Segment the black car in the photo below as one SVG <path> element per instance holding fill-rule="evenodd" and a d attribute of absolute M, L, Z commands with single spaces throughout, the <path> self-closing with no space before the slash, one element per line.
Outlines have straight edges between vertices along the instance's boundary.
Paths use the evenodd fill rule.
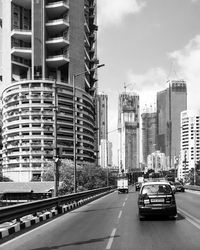
<path fill-rule="evenodd" d="M 174 182 L 173 184 L 175 187 L 175 191 L 178 192 L 184 192 L 185 190 L 184 186 L 179 182 Z"/>
<path fill-rule="evenodd" d="M 139 218 L 140 220 L 146 216 L 153 215 L 163 215 L 168 216 L 174 218 L 177 214 L 177 208 L 175 198 L 175 196 L 169 183 L 167 182 L 146 182 L 148 183 L 143 183 L 140 189 L 139 195 L 138 198 L 138 206 Z"/>

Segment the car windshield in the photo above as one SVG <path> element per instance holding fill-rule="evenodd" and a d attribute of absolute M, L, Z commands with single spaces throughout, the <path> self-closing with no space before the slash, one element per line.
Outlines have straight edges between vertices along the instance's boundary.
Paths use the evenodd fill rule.
<path fill-rule="evenodd" d="M 169 185 L 165 184 L 152 184 L 148 185 L 145 185 L 142 190 L 142 194 L 144 195 L 147 194 L 147 195 L 152 194 L 171 194 L 171 189 Z"/>

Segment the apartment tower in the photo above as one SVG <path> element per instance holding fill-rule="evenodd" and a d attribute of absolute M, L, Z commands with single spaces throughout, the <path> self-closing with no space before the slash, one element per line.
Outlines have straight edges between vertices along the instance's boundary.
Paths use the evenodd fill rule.
<path fill-rule="evenodd" d="M 139 148 L 139 121 L 140 117 L 139 110 L 139 97 L 136 93 L 130 92 L 125 92 L 120 94 L 119 98 L 118 121 L 119 143 L 119 172 L 123 171 L 127 173 L 134 169 L 139 168 L 139 155 L 140 157 Z"/>
<path fill-rule="evenodd" d="M 143 161 L 146 165 L 147 163 L 147 156 L 156 151 L 156 147 L 157 139 L 156 140 L 157 132 L 157 114 L 155 110 L 152 109 L 154 108 L 147 108 L 147 106 L 141 116 L 142 118 L 142 143 Z"/>
<path fill-rule="evenodd" d="M 178 177 L 183 180 L 185 180 L 185 175 L 189 173 L 189 169 L 190 170 L 195 168 L 195 163 L 197 163 L 200 159 L 200 111 L 194 110 L 186 110 L 182 112 L 181 113 L 181 127 L 180 125 L 181 133 L 181 140 L 180 145 L 181 149 L 179 166 L 178 173 Z"/>
<path fill-rule="evenodd" d="M 7 0 L 2 2 L 3 6 L 3 52 L 2 56 L 3 62 L 3 83 L 5 87 L 2 97 L 3 105 L 3 174 L 15 181 L 29 181 L 36 176 L 40 177 L 47 160 L 53 161 L 54 151 L 62 152 L 60 157 L 73 160 L 76 154 L 77 165 L 95 161 L 94 151 L 97 150 L 96 139 L 96 104 L 95 100 L 97 81 L 97 73 L 94 69 L 98 63 L 96 52 L 96 33 L 97 29 L 96 20 L 96 0 L 28 0 L 24 1 L 18 0 Z"/>
<path fill-rule="evenodd" d="M 168 168 L 174 168 L 175 159 L 179 156 L 180 152 L 180 116 L 182 111 L 187 109 L 187 88 L 185 80 L 174 80 L 172 81 L 168 81 L 168 88 L 164 90 L 157 93 L 157 149 L 166 154 Z"/>
<path fill-rule="evenodd" d="M 2 77 L 2 4 L 1 0 L 0 1 L 0 83 L 1 85 Z"/>

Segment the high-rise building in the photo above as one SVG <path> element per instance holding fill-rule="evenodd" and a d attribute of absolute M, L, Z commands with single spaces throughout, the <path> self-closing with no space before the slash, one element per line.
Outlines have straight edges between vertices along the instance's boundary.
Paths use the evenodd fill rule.
<path fill-rule="evenodd" d="M 101 139 L 100 148 L 100 161 L 99 163 L 102 168 L 112 167 L 112 142 L 109 142 L 109 141 L 105 139 Z"/>
<path fill-rule="evenodd" d="M 41 176 L 46 160 L 53 160 L 57 148 L 62 149 L 61 157 L 73 160 L 75 156 L 78 164 L 95 161 L 94 151 L 97 151 L 96 136 L 96 104 L 95 100 L 97 81 L 97 73 L 94 69 L 98 63 L 96 51 L 96 33 L 97 29 L 96 20 L 96 0 L 65 0 L 61 1 L 53 0 L 7 0 L 2 2 L 3 24 L 3 83 L 5 87 L 2 97 L 3 105 L 3 168 L 4 174 L 15 181 L 29 181 L 35 176 Z"/>
<path fill-rule="evenodd" d="M 119 143 L 119 156 L 118 154 L 119 160 L 119 171 L 129 172 L 134 169 L 138 169 L 139 167 L 140 152 L 139 147 L 140 149 L 139 140 L 139 121 L 140 117 L 139 110 L 139 96 L 135 93 L 129 92 L 129 93 L 125 92 L 119 95 L 119 110 L 118 121 Z"/>
<path fill-rule="evenodd" d="M 2 80 L 2 4 L 1 0 L 0 1 L 0 84 Z"/>
<path fill-rule="evenodd" d="M 98 137 L 100 148 L 100 152 L 99 165 L 102 167 L 107 167 L 108 165 L 108 144 L 109 146 L 108 137 L 108 97 L 107 95 L 103 93 L 99 93 L 98 96 L 97 101 L 98 99 L 98 106 L 97 104 L 98 109 L 98 113 L 97 117 L 98 123 Z"/>
<path fill-rule="evenodd" d="M 166 159 L 165 154 L 160 152 L 161 151 L 156 151 L 152 153 L 147 156 L 147 166 L 146 171 L 150 170 L 154 170 L 155 173 L 159 173 L 158 172 L 167 170 L 166 165 Z"/>
<path fill-rule="evenodd" d="M 108 96 L 106 94 L 102 93 L 98 94 L 98 108 L 99 110 L 98 114 L 99 126 L 98 125 L 99 131 L 99 141 L 101 141 L 101 139 L 105 139 L 108 140 Z"/>
<path fill-rule="evenodd" d="M 157 136 L 157 149 L 166 154 L 168 164 L 168 168 L 174 168 L 174 161 L 176 157 L 180 155 L 180 115 L 182 111 L 187 109 L 187 91 L 186 82 L 183 80 L 174 80 L 172 81 L 168 81 L 169 87 L 163 91 L 157 93 L 157 115 L 158 119 L 157 128 L 158 129 Z"/>
<path fill-rule="evenodd" d="M 195 167 L 195 163 L 197 163 L 200 159 L 200 111 L 194 110 L 186 110 L 182 112 L 181 113 L 181 124 L 180 128 L 181 132 L 181 144 L 180 142 L 181 149 L 179 165 L 178 172 L 178 178 L 184 180 L 185 180 L 185 175 L 188 174 L 189 170 L 194 169 Z"/>
<path fill-rule="evenodd" d="M 157 130 L 157 114 L 155 110 L 147 108 L 145 108 L 145 109 L 141 116 L 142 118 L 142 147 L 143 157 L 143 161 L 146 165 L 147 161 L 147 156 L 156 151 L 156 146 L 157 140 L 156 142 Z"/>

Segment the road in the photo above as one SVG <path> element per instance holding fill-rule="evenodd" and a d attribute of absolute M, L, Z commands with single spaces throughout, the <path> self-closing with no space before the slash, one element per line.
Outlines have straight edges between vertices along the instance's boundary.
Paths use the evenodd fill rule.
<path fill-rule="evenodd" d="M 70 212 L 59 217 L 1 245 L 0 249 L 19 250 L 69 250 L 100 250 L 104 249 L 123 250 L 149 250 L 153 249 L 164 250 L 174 250 L 178 249 L 183 250 L 200 250 L 200 215 L 199 211 L 200 203 L 200 195 L 186 192 L 184 193 L 177 193 L 176 197 L 179 213 L 176 220 L 169 220 L 166 218 L 150 218 L 143 221 L 139 221 L 137 213 L 137 197 L 138 193 L 132 188 L 128 194 L 119 194 L 116 192 L 110 194 L 91 203 Z"/>

